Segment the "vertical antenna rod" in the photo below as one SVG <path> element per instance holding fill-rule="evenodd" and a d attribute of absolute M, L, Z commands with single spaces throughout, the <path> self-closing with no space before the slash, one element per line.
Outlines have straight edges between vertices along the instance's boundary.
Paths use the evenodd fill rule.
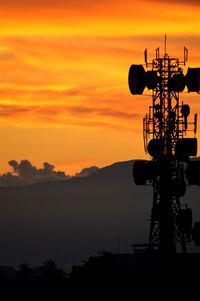
<path fill-rule="evenodd" d="M 166 56 L 166 46 L 167 38 L 165 33 L 164 46 L 164 56 Z"/>

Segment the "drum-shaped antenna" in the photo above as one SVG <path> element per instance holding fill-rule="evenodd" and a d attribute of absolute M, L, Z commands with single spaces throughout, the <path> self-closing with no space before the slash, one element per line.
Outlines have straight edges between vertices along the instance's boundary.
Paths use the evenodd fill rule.
<path fill-rule="evenodd" d="M 178 160 L 179 159 L 181 161 L 186 161 L 188 160 L 190 156 L 196 156 L 197 154 L 197 138 L 183 138 L 178 140 L 175 149 L 175 154 Z"/>
<path fill-rule="evenodd" d="M 141 160 L 137 160 L 139 161 L 135 161 L 133 167 L 133 178 L 136 185 L 146 185 L 147 179 L 147 161 Z"/>
<path fill-rule="evenodd" d="M 191 161 L 189 162 L 187 167 L 186 168 L 186 177 L 189 185 L 196 185 L 200 186 L 200 161 L 198 161 L 194 160 L 196 161 Z"/>
<path fill-rule="evenodd" d="M 136 95 L 141 95 L 143 92 L 145 88 L 145 71 L 143 66 L 141 65 L 131 65 L 130 70 L 129 68 L 128 81 L 129 87 L 131 94 Z"/>
<path fill-rule="evenodd" d="M 195 222 L 195 223 L 192 230 L 192 239 L 193 239 L 196 246 L 200 246 L 200 222 Z"/>
<path fill-rule="evenodd" d="M 195 92 L 199 93 L 200 91 L 200 68 L 188 68 L 188 70 L 186 76 L 186 82 L 188 90 L 188 92 Z"/>
<path fill-rule="evenodd" d="M 177 73 L 179 74 L 174 74 L 172 78 L 171 77 L 170 85 L 170 89 L 175 92 L 182 92 L 184 90 L 186 83 L 186 79 L 184 75 L 182 74 L 184 73 Z"/>
<path fill-rule="evenodd" d="M 146 85 L 148 89 L 154 89 L 156 88 L 159 81 L 159 78 L 157 74 L 157 71 L 147 71 L 146 74 Z"/>
<path fill-rule="evenodd" d="M 161 140 L 159 139 L 151 139 L 148 144 L 147 149 L 147 150 L 150 155 L 151 156 L 155 158 L 156 158 L 160 157 L 163 151 L 163 144 Z"/>

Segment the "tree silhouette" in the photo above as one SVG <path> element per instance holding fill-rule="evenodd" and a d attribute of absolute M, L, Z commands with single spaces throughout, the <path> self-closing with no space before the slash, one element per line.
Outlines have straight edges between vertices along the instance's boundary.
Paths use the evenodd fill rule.
<path fill-rule="evenodd" d="M 67 278 L 66 274 L 62 269 L 58 268 L 55 262 L 51 259 L 49 259 L 43 263 L 43 266 L 41 267 L 42 273 L 42 277 L 41 288 L 49 291 L 53 291 L 64 288 L 67 282 Z"/>

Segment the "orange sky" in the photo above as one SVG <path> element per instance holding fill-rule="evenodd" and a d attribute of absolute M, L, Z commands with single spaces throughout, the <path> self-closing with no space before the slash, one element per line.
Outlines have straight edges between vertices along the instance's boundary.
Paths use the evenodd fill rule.
<path fill-rule="evenodd" d="M 72 173 L 84 167 L 92 165 L 104 166 L 117 161 L 145 157 L 142 136 L 142 119 L 151 103 L 151 97 L 130 95 L 127 83 L 127 75 L 129 67 L 132 63 L 143 63 L 143 50 L 148 46 L 150 58 L 154 58 L 155 50 L 158 46 L 163 50 L 164 32 L 168 37 L 167 53 L 173 56 L 183 57 L 183 46 L 189 47 L 189 59 L 188 66 L 200 67 L 200 1 L 181 1 L 105 0 L 97 2 L 90 0 L 59 0 L 55 1 L 43 0 L 7 0 L 0 4 L 0 130 L 1 144 L 0 173 L 9 170 L 7 162 L 12 159 L 18 160 L 27 159 L 37 166 L 41 166 L 45 160 L 55 165 L 57 169 L 63 169 L 68 173 Z M 191 113 L 200 112 L 200 96 L 194 94 L 188 95 L 184 93 L 182 99 L 191 104 Z"/>

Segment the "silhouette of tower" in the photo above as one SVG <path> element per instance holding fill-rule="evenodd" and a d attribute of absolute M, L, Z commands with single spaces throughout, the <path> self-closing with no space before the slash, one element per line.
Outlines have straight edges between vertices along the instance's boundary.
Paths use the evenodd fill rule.
<path fill-rule="evenodd" d="M 197 114 L 195 114 L 192 122 L 187 121 L 190 113 L 190 106 L 179 101 L 179 95 L 187 86 L 188 92 L 200 92 L 200 68 L 188 68 L 186 76 L 183 72 L 182 66 L 185 66 L 188 59 L 188 50 L 184 46 L 184 58 L 182 62 L 177 58 L 170 57 L 166 52 L 166 36 L 164 55 L 160 57 L 160 51 L 158 47 L 156 50 L 156 57 L 150 64 L 147 59 L 147 49 L 144 51 L 146 72 L 143 65 L 131 65 L 128 79 L 130 92 L 134 95 L 142 95 L 145 87 L 152 91 L 152 104 L 149 108 L 149 111 L 143 120 L 144 147 L 146 152 L 152 157 L 152 161 L 136 161 L 133 168 L 133 176 L 134 180 L 137 185 L 152 185 L 153 189 L 153 203 L 152 207 L 148 248 L 149 251 L 157 249 L 165 258 L 176 254 L 178 244 L 180 245 L 183 253 L 186 253 L 186 243 L 194 239 L 196 243 L 200 241 L 200 223 L 196 223 L 192 231 L 192 212 L 187 204 L 182 204 L 181 197 L 185 195 L 187 185 L 195 184 L 200 185 L 199 169 L 190 158 L 197 155 L 197 140 L 195 136 L 197 127 Z"/>

